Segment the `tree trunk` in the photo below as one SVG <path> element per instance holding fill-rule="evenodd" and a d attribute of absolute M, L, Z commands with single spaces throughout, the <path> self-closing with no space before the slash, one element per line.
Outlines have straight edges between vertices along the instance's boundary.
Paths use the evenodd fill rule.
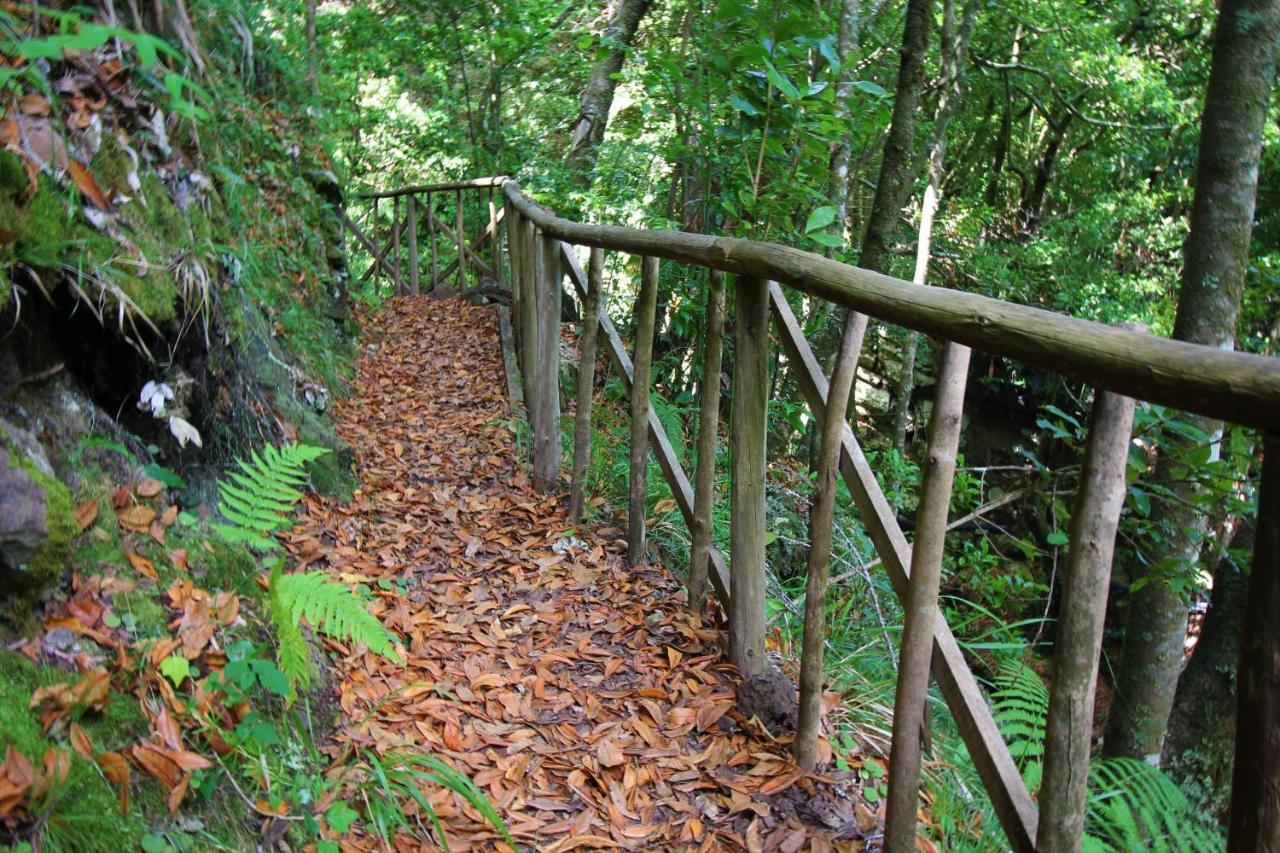
<path fill-rule="evenodd" d="M 1055 164 L 1073 117 L 1068 114 L 1056 121 L 1046 118 L 1050 123 L 1050 133 L 1043 152 L 1036 165 L 1033 179 L 1022 197 L 1019 212 L 1019 223 L 1021 233 L 1024 237 L 1033 233 L 1038 226 L 1041 212 Z"/>
<path fill-rule="evenodd" d="M 886 139 L 879 178 L 859 257 L 859 267 L 880 272 L 889 272 L 893 243 L 912 176 L 916 121 L 921 95 L 925 54 L 934 12 L 932 0 L 908 0 L 899 72 L 891 124 Z"/>
<path fill-rule="evenodd" d="M 916 260 L 913 282 L 919 284 L 926 282 L 931 250 L 932 229 L 939 204 L 947 140 L 947 130 L 950 120 L 957 112 L 965 92 L 965 62 L 969 38 L 979 9 L 978 0 L 969 0 L 957 29 L 955 18 L 954 0 L 945 0 L 940 42 L 942 58 L 941 87 L 927 153 L 927 184 L 922 198 Z M 920 334 L 913 330 L 907 334 L 895 396 L 893 427 L 893 447 L 900 452 L 904 449 L 911 396 L 914 384 L 914 369 Z"/>
<path fill-rule="evenodd" d="M 840 141 L 833 155 L 831 165 L 830 202 L 837 212 L 831 226 L 835 235 L 842 238 L 848 227 L 849 166 L 852 154 L 854 124 L 852 120 L 851 101 L 856 74 L 856 68 L 853 59 L 857 44 L 859 21 L 859 0 L 840 0 L 840 13 L 837 54 L 840 65 L 835 84 L 835 120 L 838 124 L 849 128 Z M 827 249 L 824 253 L 829 257 L 831 250 Z"/>
<path fill-rule="evenodd" d="M 626 50 L 632 43 L 641 20 L 651 6 L 651 0 L 615 0 L 607 27 L 602 35 L 615 45 L 592 69 L 588 83 L 581 96 L 579 114 L 575 122 L 566 161 L 571 173 L 580 185 L 589 186 L 599 145 L 603 139 L 617 81 L 616 77 L 623 65 Z"/>
<path fill-rule="evenodd" d="M 1277 37 L 1280 33 L 1280 3 L 1275 0 L 1224 0 L 1214 40 L 1213 56 L 1202 121 L 1196 184 L 1174 332 L 1174 338 L 1227 349 L 1234 347 L 1257 192 L 1258 168 L 1266 110 L 1275 70 Z M 1130 597 L 1124 651 L 1117 678 L 1116 695 L 1108 720 L 1105 753 L 1158 761 L 1181 667 L 1187 612 L 1186 601 L 1157 576 Z M 1184 564 L 1186 572 L 1198 560 L 1205 518 L 1184 501 L 1196 495 L 1194 483 L 1177 482 L 1176 438 L 1166 437 L 1155 476 L 1173 487 L 1180 502 L 1161 501 L 1155 509 L 1156 529 L 1169 532 L 1163 549 L 1150 555 L 1148 565 L 1158 565 L 1170 558 Z M 1220 432 L 1220 423 L 1187 417 L 1210 437 Z"/>
<path fill-rule="evenodd" d="M 306 39 L 308 58 L 308 69 L 306 75 L 306 82 L 314 86 L 317 76 L 317 65 L 318 61 L 316 31 L 316 0 L 307 0 L 305 15 Z"/>
<path fill-rule="evenodd" d="M 1253 548 L 1255 527 L 1251 520 L 1239 524 L 1232 538 L 1230 553 L 1224 554 L 1214 568 L 1211 598 L 1194 652 L 1178 682 L 1163 754 L 1165 764 L 1177 779 L 1194 780 L 1212 794 L 1227 792 L 1230 783 L 1232 750 L 1235 736 L 1236 670 L 1247 599 L 1247 576 L 1244 567 Z"/>

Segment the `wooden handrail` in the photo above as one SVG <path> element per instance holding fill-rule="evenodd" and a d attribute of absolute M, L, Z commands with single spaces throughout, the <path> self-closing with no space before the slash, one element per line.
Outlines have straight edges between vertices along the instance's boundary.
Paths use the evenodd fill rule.
<path fill-rule="evenodd" d="M 515 181 L 506 181 L 503 190 L 515 208 L 542 231 L 570 243 L 680 261 L 779 282 L 892 323 L 963 344 L 987 353 L 1004 356 L 1088 382 L 1095 387 L 1197 414 L 1264 429 L 1280 430 L 1280 359 L 1171 340 L 970 293 L 922 285 L 857 268 L 808 252 L 777 244 L 687 233 L 579 223 L 558 217 L 524 195 Z"/>
<path fill-rule="evenodd" d="M 393 198 L 398 196 L 501 186 L 511 180 L 505 176 L 494 176 L 474 179 L 398 188 L 393 190 L 360 192 L 352 194 L 355 198 L 372 199 Z"/>
<path fill-rule="evenodd" d="M 913 840 L 918 791 L 919 741 L 930 668 L 1014 851 L 1072 849 L 1084 824 L 1083 781 L 1090 755 L 1087 735 L 1113 541 L 1125 493 L 1123 473 L 1135 398 L 1269 431 L 1259 523 L 1273 534 L 1279 514 L 1275 431 L 1280 429 L 1280 360 L 1178 342 L 977 295 L 917 285 L 777 244 L 676 232 L 581 224 L 557 217 L 526 197 L 514 181 L 498 177 L 363 194 L 368 199 L 408 197 L 410 287 L 417 291 L 416 194 L 456 192 L 455 225 L 452 231 L 426 206 L 434 275 L 436 230 L 457 243 L 457 269 L 488 267 L 464 244 L 462 190 L 489 187 L 488 229 L 475 244 L 498 239 L 498 224 L 506 219 L 515 325 L 532 433 L 532 469 L 535 488 L 546 494 L 560 490 L 559 376 L 561 279 L 569 277 L 586 309 L 584 324 L 599 336 L 632 401 L 628 555 L 633 563 L 644 557 L 647 451 L 652 450 L 693 535 L 692 559 L 704 565 L 727 614 L 729 655 L 744 677 L 744 691 L 766 675 L 764 648 L 765 502 L 769 317 L 813 416 L 824 421 L 830 392 L 834 413 L 843 414 L 841 383 L 828 384 L 779 283 L 851 308 L 861 334 L 867 315 L 945 339 L 947 354 L 930 432 L 929 455 L 915 545 L 908 543 L 846 418 L 830 421 L 824 471 L 836 465 L 907 616 L 897 701 L 886 844 L 905 849 Z M 1072 520 L 1063 624 L 1072 626 L 1057 649 L 1048 736 L 1043 822 L 969 666 L 936 601 L 969 346 L 1083 380 L 1097 389 L 1082 480 Z M 659 257 L 706 267 L 714 272 L 708 336 L 718 338 L 714 290 L 723 272 L 735 272 L 733 409 L 731 416 L 731 574 L 709 537 L 718 405 L 719 347 L 711 340 L 704 358 L 696 496 L 650 400 L 648 368 Z M 643 278 L 635 339 L 636 367 L 601 304 L 600 279 L 604 248 L 641 257 Z M 805 680 L 796 755 L 808 767 L 817 741 L 822 655 L 811 653 L 810 629 L 822 625 L 822 609 L 806 614 Z M 580 513 L 592 407 L 594 335 L 582 338 L 571 506 Z M 1280 598 L 1272 537 L 1260 536 L 1250 589 L 1271 608 Z M 1234 799 L 1242 803 L 1265 782 L 1280 750 L 1275 738 L 1262 761 L 1237 760 Z M 1263 741 L 1278 691 L 1240 695 L 1240 726 Z M 403 292 L 400 271 L 400 218 L 396 209 L 389 238 L 394 264 L 344 215 L 344 221 Z M 1274 631 L 1240 667 L 1261 684 Z M 1256 839 L 1259 827 L 1233 818 L 1233 837 Z M 701 606 L 701 566 L 690 573 L 693 607 Z M 589 280 L 572 245 L 593 247 Z M 492 205 L 493 187 L 503 186 L 505 218 Z M 841 359 L 856 364 L 856 348 L 846 342 Z"/>

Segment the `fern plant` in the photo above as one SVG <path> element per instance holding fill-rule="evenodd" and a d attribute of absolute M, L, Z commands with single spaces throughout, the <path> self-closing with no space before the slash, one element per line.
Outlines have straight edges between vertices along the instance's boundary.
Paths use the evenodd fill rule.
<path fill-rule="evenodd" d="M 266 611 L 277 633 L 277 663 L 289 682 L 291 696 L 296 694 L 296 686 L 309 684 L 312 672 L 301 624 L 305 620 L 314 630 L 340 641 L 362 644 L 374 652 L 396 659 L 392 635 L 365 607 L 364 601 L 345 585 L 322 572 L 283 573 L 284 559 L 276 554 L 281 547 L 272 534 L 292 526 L 291 513 L 303 496 L 301 489 L 307 483 L 306 464 L 330 452 L 326 449 L 293 442 L 280 448 L 268 446 L 241 460 L 227 478 L 218 482 L 220 513 L 228 523 L 212 525 L 227 541 L 243 544 L 263 556 L 263 567 L 270 569 Z"/>
<path fill-rule="evenodd" d="M 1191 853 L 1223 849 L 1223 841 L 1215 828 L 1203 822 L 1179 787 L 1155 767 L 1138 760 L 1123 758 L 1097 759 L 1090 763 L 1086 807 L 1086 834 L 1082 844 L 1082 851 L 1166 851 L 1170 853 Z M 1038 791 L 1042 779 L 1045 731 L 1049 705 L 1049 690 L 1039 675 L 1019 659 L 1004 664 L 996 678 L 991 700 L 993 716 L 1019 766 L 1029 790 Z"/>

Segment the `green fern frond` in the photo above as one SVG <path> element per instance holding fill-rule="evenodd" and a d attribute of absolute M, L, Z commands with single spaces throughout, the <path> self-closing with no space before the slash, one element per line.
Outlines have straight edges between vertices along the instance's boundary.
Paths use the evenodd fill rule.
<path fill-rule="evenodd" d="M 281 627 L 278 660 L 281 670 L 292 683 L 309 684 L 310 668 L 305 645 L 297 626 L 304 620 L 315 630 L 339 641 L 362 644 L 375 653 L 398 660 L 394 645 L 394 637 L 365 607 L 364 602 L 345 585 L 319 572 L 309 572 L 286 575 L 274 571 L 269 586 L 269 594 L 272 620 Z M 298 632 L 295 645 L 292 632 Z"/>
<path fill-rule="evenodd" d="M 294 443 L 278 448 L 267 446 L 260 452 L 252 451 L 249 458 L 239 460 L 237 468 L 217 483 L 220 498 L 219 512 L 230 524 L 214 524 L 213 528 L 230 542 L 246 545 L 254 550 L 264 553 L 276 550 L 280 547 L 271 534 L 293 524 L 289 514 L 304 495 L 298 488 L 307 484 L 305 465 L 328 453 L 326 448 Z"/>
<path fill-rule="evenodd" d="M 991 697 L 993 718 L 1002 735 L 1010 744 L 1010 751 L 1026 772 L 1026 765 L 1043 761 L 1045 728 L 1049 704 L 1049 690 L 1036 672 L 1021 661 L 1013 661 L 1003 666 L 995 681 L 996 688 Z"/>
<path fill-rule="evenodd" d="M 1085 850 L 1151 850 L 1190 853 L 1223 849 L 1223 840 L 1215 828 L 1201 821 L 1181 789 L 1157 768 L 1138 760 L 1127 758 L 1109 758 L 1092 762 L 1089 774 L 1089 791 L 1086 814 L 1088 835 L 1083 846 Z"/>

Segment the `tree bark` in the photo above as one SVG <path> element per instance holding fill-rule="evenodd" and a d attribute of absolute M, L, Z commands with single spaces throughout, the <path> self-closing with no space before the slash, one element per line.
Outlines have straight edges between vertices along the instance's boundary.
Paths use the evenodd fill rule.
<path fill-rule="evenodd" d="M 317 0 L 307 0 L 305 15 L 306 39 L 308 58 L 308 68 L 305 79 L 308 84 L 314 86 L 317 76 L 317 68 L 318 60 L 316 30 L 316 10 Z"/>
<path fill-rule="evenodd" d="M 1275 0 L 1224 0 L 1219 17 L 1202 121 L 1196 184 L 1173 337 L 1230 350 L 1234 345 L 1256 201 L 1262 134 L 1275 70 L 1277 37 L 1280 33 L 1280 3 Z M 1187 602 L 1159 578 L 1154 578 L 1130 597 L 1124 651 L 1117 678 L 1116 699 L 1108 716 L 1105 753 L 1159 761 L 1180 670 L 1187 615 Z M 1171 485 L 1181 501 L 1162 501 L 1156 506 L 1155 527 L 1168 532 L 1164 549 L 1149 556 L 1150 566 L 1172 557 L 1189 568 L 1198 560 L 1205 518 L 1185 501 L 1195 496 L 1195 485 L 1179 480 L 1172 438 L 1167 438 L 1154 476 Z M 1221 424 L 1204 418 L 1188 418 L 1210 437 L 1220 432 Z"/>
<path fill-rule="evenodd" d="M 934 8 L 933 0 L 908 0 L 899 72 L 891 124 L 886 138 L 879 178 L 859 257 L 859 267 L 887 273 L 892 254 L 893 243 L 912 176 L 911 166 L 914 154 L 916 121 L 921 96 L 925 56 Z"/>
<path fill-rule="evenodd" d="M 640 23 L 651 4 L 651 0 L 614 0 L 608 24 L 602 35 L 615 45 L 593 67 L 586 87 L 581 95 L 579 114 L 575 121 L 566 159 L 570 171 L 580 186 L 589 186 L 598 148 L 603 139 L 617 82 L 616 76 L 622 69 L 626 49 L 631 46 Z"/>
<path fill-rule="evenodd" d="M 965 66 L 968 43 L 979 9 L 978 0 L 969 0 L 957 28 L 955 17 L 955 0 L 945 0 L 940 42 L 942 58 L 941 87 L 927 154 L 927 184 L 922 198 L 915 270 L 912 281 L 917 284 L 925 284 L 930 260 L 932 229 L 939 204 L 947 141 L 947 131 L 950 120 L 957 113 L 966 91 Z M 911 395 L 914 385 L 914 370 L 919 339 L 918 332 L 909 331 L 905 344 L 895 397 L 892 435 L 894 448 L 900 452 L 904 449 Z"/>
<path fill-rule="evenodd" d="M 1213 587 L 1209 604 L 1194 651 L 1178 681 L 1162 761 L 1176 779 L 1192 779 L 1212 794 L 1225 792 L 1230 785 L 1232 752 L 1235 736 L 1236 668 L 1247 601 L 1247 575 L 1242 562 L 1233 558 L 1233 554 L 1242 555 L 1244 562 L 1253 548 L 1256 525 L 1251 520 L 1240 523 L 1232 538 L 1230 551 L 1219 559 L 1213 572 Z"/>

